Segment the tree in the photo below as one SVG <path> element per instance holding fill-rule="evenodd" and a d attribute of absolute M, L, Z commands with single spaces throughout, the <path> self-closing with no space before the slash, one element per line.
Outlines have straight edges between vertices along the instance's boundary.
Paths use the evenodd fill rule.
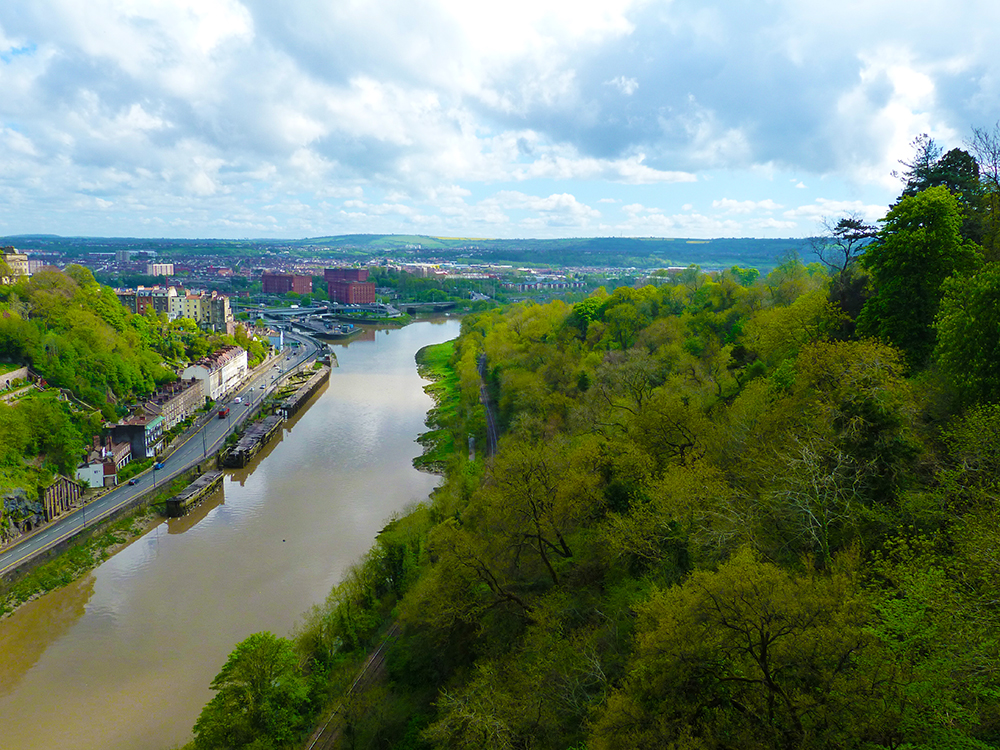
<path fill-rule="evenodd" d="M 972 272 L 980 262 L 979 247 L 961 238 L 962 211 L 956 198 L 942 185 L 904 198 L 888 212 L 877 239 L 866 247 L 861 261 L 871 275 L 873 293 L 862 310 L 858 320 L 858 334 L 882 338 L 905 351 L 910 365 L 919 366 L 926 364 L 934 345 L 933 323 L 938 310 L 942 283 L 951 274 Z"/>
<path fill-rule="evenodd" d="M 631 348 L 639 331 L 649 323 L 648 319 L 640 313 L 636 306 L 629 302 L 622 302 L 611 307 L 605 312 L 604 319 L 608 327 L 608 333 L 621 350 L 626 350 Z"/>
<path fill-rule="evenodd" d="M 927 133 L 920 133 L 910 144 L 914 151 L 914 155 L 910 161 L 898 160 L 906 169 L 902 171 L 892 171 L 893 176 L 904 181 L 904 189 L 901 197 L 914 195 L 931 186 L 931 176 L 934 166 L 940 157 L 942 152 L 941 148 Z"/>
<path fill-rule="evenodd" d="M 880 683 L 878 671 L 865 667 L 861 660 L 874 644 L 864 628 L 867 612 L 860 590 L 849 571 L 840 570 L 828 576 L 796 576 L 758 558 L 746 548 L 714 572 L 696 571 L 685 584 L 655 594 L 640 610 L 636 651 L 626 679 L 610 698 L 596 725 L 591 747 L 607 750 L 618 748 L 829 748 L 858 747 L 880 718 L 878 701 L 870 701 L 872 688 Z"/>
<path fill-rule="evenodd" d="M 987 258 L 992 261 L 1000 260 L 1000 121 L 990 130 L 979 127 L 972 127 L 973 136 L 967 145 L 975 156 L 980 172 L 981 196 L 979 202 L 982 224 L 982 242 Z"/>
<path fill-rule="evenodd" d="M 921 134 L 912 143 L 916 154 L 911 162 L 900 161 L 907 169 L 903 174 L 894 171 L 893 175 L 906 181 L 901 198 L 915 195 L 931 187 L 944 186 L 958 199 L 963 209 L 962 237 L 978 242 L 982 240 L 985 227 L 976 209 L 981 192 L 979 165 L 976 158 L 967 151 L 955 148 L 942 155 L 942 149 L 926 134 Z"/>
<path fill-rule="evenodd" d="M 536 444 L 512 435 L 505 438 L 491 471 L 491 479 L 478 505 L 470 508 L 469 516 L 479 521 L 479 530 L 503 551 L 496 558 L 508 558 L 512 569 L 521 578 L 532 578 L 538 573 L 547 576 L 553 585 L 559 583 L 561 569 L 573 559 L 573 551 L 569 544 L 570 535 L 584 518 L 593 514 L 598 495 L 585 465 L 590 456 L 584 451 L 576 451 L 562 440 Z M 535 560 L 540 566 L 540 570 L 533 570 Z"/>
<path fill-rule="evenodd" d="M 835 221 L 825 218 L 822 223 L 825 230 L 823 235 L 814 239 L 813 246 L 817 255 L 833 276 L 843 283 L 849 270 L 853 267 L 865 245 L 877 236 L 877 228 L 864 222 L 860 214 L 856 212 L 851 212 Z"/>
<path fill-rule="evenodd" d="M 991 266 L 970 277 L 953 277 L 946 279 L 942 287 L 943 294 L 940 309 L 935 322 L 937 337 L 936 357 L 942 368 L 970 401 L 1000 402 L 1000 286 L 1000 269 Z"/>
<path fill-rule="evenodd" d="M 302 727 L 307 700 L 307 682 L 300 672 L 292 642 L 268 632 L 258 632 L 238 644 L 210 686 L 217 693 L 203 709 L 194 726 L 195 748 L 235 748 L 252 746 L 260 749 L 278 747 L 291 741 Z"/>
<path fill-rule="evenodd" d="M 794 357 L 800 348 L 811 341 L 823 338 L 826 333 L 836 329 L 838 322 L 843 316 L 828 299 L 827 294 L 821 289 L 802 295 L 786 306 L 777 306 L 755 313 L 744 326 L 743 342 L 746 348 L 754 352 L 769 366 L 773 366 L 790 357 Z"/>
<path fill-rule="evenodd" d="M 829 292 L 829 300 L 837 305 L 853 320 L 859 313 L 864 300 L 865 277 L 863 273 L 858 273 L 858 259 L 865 246 L 877 236 L 877 228 L 864 222 L 860 214 L 852 212 L 835 221 L 826 218 L 823 222 L 825 231 L 823 235 L 812 240 L 814 250 L 831 275 L 831 284 Z M 848 330 L 844 332 L 849 335 L 852 331 Z"/>
<path fill-rule="evenodd" d="M 795 400 L 798 410 L 808 415 L 817 435 L 829 440 L 834 452 L 842 452 L 858 475 L 849 482 L 869 503 L 893 504 L 899 483 L 909 476 L 909 463 L 917 454 L 918 448 L 912 436 L 913 411 L 911 390 L 903 376 L 904 366 L 900 352 L 891 347 L 869 340 L 848 342 L 815 342 L 803 348 L 796 361 Z"/>
<path fill-rule="evenodd" d="M 996 697 L 999 686 L 996 665 L 1000 656 L 997 639 L 998 621 L 995 604 L 995 569 L 982 569 L 970 555 L 970 542 L 958 539 L 958 550 L 936 551 L 934 541 L 921 535 L 887 540 L 871 564 L 875 585 L 871 591 L 873 616 L 867 631 L 879 640 L 893 664 L 894 678 L 892 706 L 900 738 L 908 741 L 910 749 L 955 748 L 978 750 L 994 747 L 998 724 Z M 970 532 L 974 544 L 995 540 L 996 516 L 988 522 L 992 529 L 984 538 L 975 527 L 965 527 L 959 538 Z"/>

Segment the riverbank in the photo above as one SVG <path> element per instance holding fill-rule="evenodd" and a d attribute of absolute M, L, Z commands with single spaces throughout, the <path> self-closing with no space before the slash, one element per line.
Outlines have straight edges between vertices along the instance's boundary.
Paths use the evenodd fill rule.
<path fill-rule="evenodd" d="M 0 590 L 0 619 L 7 617 L 25 604 L 49 592 L 68 585 L 105 561 L 136 539 L 142 536 L 163 519 L 158 507 L 164 505 L 166 500 L 184 489 L 198 474 L 198 466 L 176 478 L 160 491 L 143 498 L 144 502 L 127 510 L 116 518 L 103 521 L 76 535 L 66 543 L 66 547 L 51 559 L 25 568 L 25 572 Z"/>
<path fill-rule="evenodd" d="M 435 406 L 428 411 L 425 423 L 430 429 L 418 436 L 417 440 L 424 452 L 413 460 L 413 466 L 419 470 L 442 475 L 447 462 L 455 451 L 455 436 L 447 426 L 453 424 L 460 406 L 459 377 L 451 362 L 454 352 L 454 341 L 421 348 L 415 356 L 419 376 L 432 382 L 424 386 L 424 391 L 434 400 Z"/>
<path fill-rule="evenodd" d="M 12 717 L 5 725 L 4 750 L 59 747 L 63 750 L 158 750 L 185 745 L 201 709 L 212 697 L 210 685 L 236 644 L 260 630 L 290 637 L 311 607 L 323 603 L 332 589 L 365 554 L 389 520 L 430 495 L 439 483 L 438 477 L 414 470 L 411 461 L 421 450 L 415 442 L 432 403 L 416 370 L 413 354 L 424 346 L 458 335 L 457 320 L 378 333 L 373 341 L 357 340 L 337 351 L 341 366 L 247 468 L 227 472 L 222 486 L 183 518 L 167 519 L 76 582 L 30 603 L 0 623 L 0 644 L 9 654 L 24 654 L 8 664 L 0 694 L 0 716 Z M 60 706 L 60 722 L 51 722 L 51 706 Z"/>
<path fill-rule="evenodd" d="M 0 596 L 0 620 L 9 616 L 23 605 L 47 593 L 71 583 L 102 563 L 133 540 L 147 532 L 158 519 L 148 508 L 144 513 L 115 522 L 104 531 L 86 540 L 81 540 L 54 559 L 39 566 L 25 575 Z"/>

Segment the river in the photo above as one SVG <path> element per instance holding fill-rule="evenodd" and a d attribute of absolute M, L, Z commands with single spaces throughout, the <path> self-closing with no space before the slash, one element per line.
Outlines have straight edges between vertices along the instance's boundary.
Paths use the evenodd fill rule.
<path fill-rule="evenodd" d="M 184 745 L 203 704 L 212 696 L 208 686 L 237 642 L 262 629 L 287 636 L 308 607 L 322 601 L 350 565 L 362 556 L 391 515 L 427 498 L 439 479 L 412 469 L 411 460 L 421 452 L 416 440 L 431 402 L 415 369 L 414 354 L 423 346 L 456 338 L 460 326 L 455 318 L 378 331 L 335 348 L 339 362 L 326 386 L 247 469 L 228 472 L 222 488 L 185 518 L 163 521 L 76 583 L 31 602 L 0 623 L 0 746 L 5 750 L 117 750 L 166 750 Z"/>

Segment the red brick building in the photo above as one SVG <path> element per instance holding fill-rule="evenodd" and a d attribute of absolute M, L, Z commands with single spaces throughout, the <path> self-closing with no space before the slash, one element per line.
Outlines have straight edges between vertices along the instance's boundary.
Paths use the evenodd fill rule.
<path fill-rule="evenodd" d="M 331 301 L 343 304 L 370 304 L 376 301 L 375 283 L 367 281 L 369 273 L 368 268 L 327 268 L 324 272 L 324 277 L 327 284 L 329 297 Z"/>
<path fill-rule="evenodd" d="M 312 294 L 312 276 L 285 273 L 263 272 L 262 279 L 263 294 L 284 294 L 290 292 L 301 294 Z"/>

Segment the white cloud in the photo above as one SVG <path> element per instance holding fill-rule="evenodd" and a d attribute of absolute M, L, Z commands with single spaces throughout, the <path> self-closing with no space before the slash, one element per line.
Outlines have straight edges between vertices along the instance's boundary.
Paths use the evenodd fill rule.
<path fill-rule="evenodd" d="M 866 216 L 878 219 L 901 186 L 890 176 L 917 133 L 928 132 L 945 147 L 961 146 L 969 125 L 995 122 L 1000 76 L 992 31 L 1000 25 L 1000 5 L 982 0 L 919 12 L 897 0 L 876 3 L 848 0 L 833 7 L 779 0 L 763 15 L 755 7 L 710 2 L 627 0 L 514 0 L 503 5 L 452 0 L 373 0 L 367 3 L 252 0 L 36 0 L 0 5 L 0 223 L 10 231 L 131 234 L 148 225 L 212 235 L 222 227 L 245 236 L 249 226 L 278 235 L 296 230 L 402 229 L 435 224 L 446 234 L 484 227 L 515 233 L 527 225 L 570 236 L 606 227 L 593 205 L 652 206 L 633 213 L 637 223 L 608 230 L 810 234 L 816 217 L 840 205 L 862 206 Z M 772 195 L 770 201 L 737 201 L 728 195 Z M 512 206 L 497 195 L 535 196 Z M 363 201 L 365 206 L 342 210 L 342 199 Z M 95 199 L 105 200 L 98 223 Z"/>
<path fill-rule="evenodd" d="M 634 78 L 627 78 L 624 76 L 619 76 L 609 81 L 605 84 L 616 88 L 622 93 L 627 96 L 631 96 L 639 87 L 638 81 Z"/>
<path fill-rule="evenodd" d="M 782 208 L 782 206 L 771 199 L 767 199 L 760 201 L 749 201 L 751 200 L 739 201 L 726 198 L 713 201 L 713 208 L 719 209 L 724 213 L 748 214 L 759 211 L 774 211 Z"/>
<path fill-rule="evenodd" d="M 840 217 L 848 214 L 857 213 L 867 222 L 874 223 L 881 219 L 886 213 L 886 206 L 874 204 L 864 204 L 860 201 L 840 200 L 819 198 L 812 204 L 803 205 L 786 211 L 782 215 L 793 223 L 805 221 L 814 226 L 818 226 L 824 219 Z"/>

